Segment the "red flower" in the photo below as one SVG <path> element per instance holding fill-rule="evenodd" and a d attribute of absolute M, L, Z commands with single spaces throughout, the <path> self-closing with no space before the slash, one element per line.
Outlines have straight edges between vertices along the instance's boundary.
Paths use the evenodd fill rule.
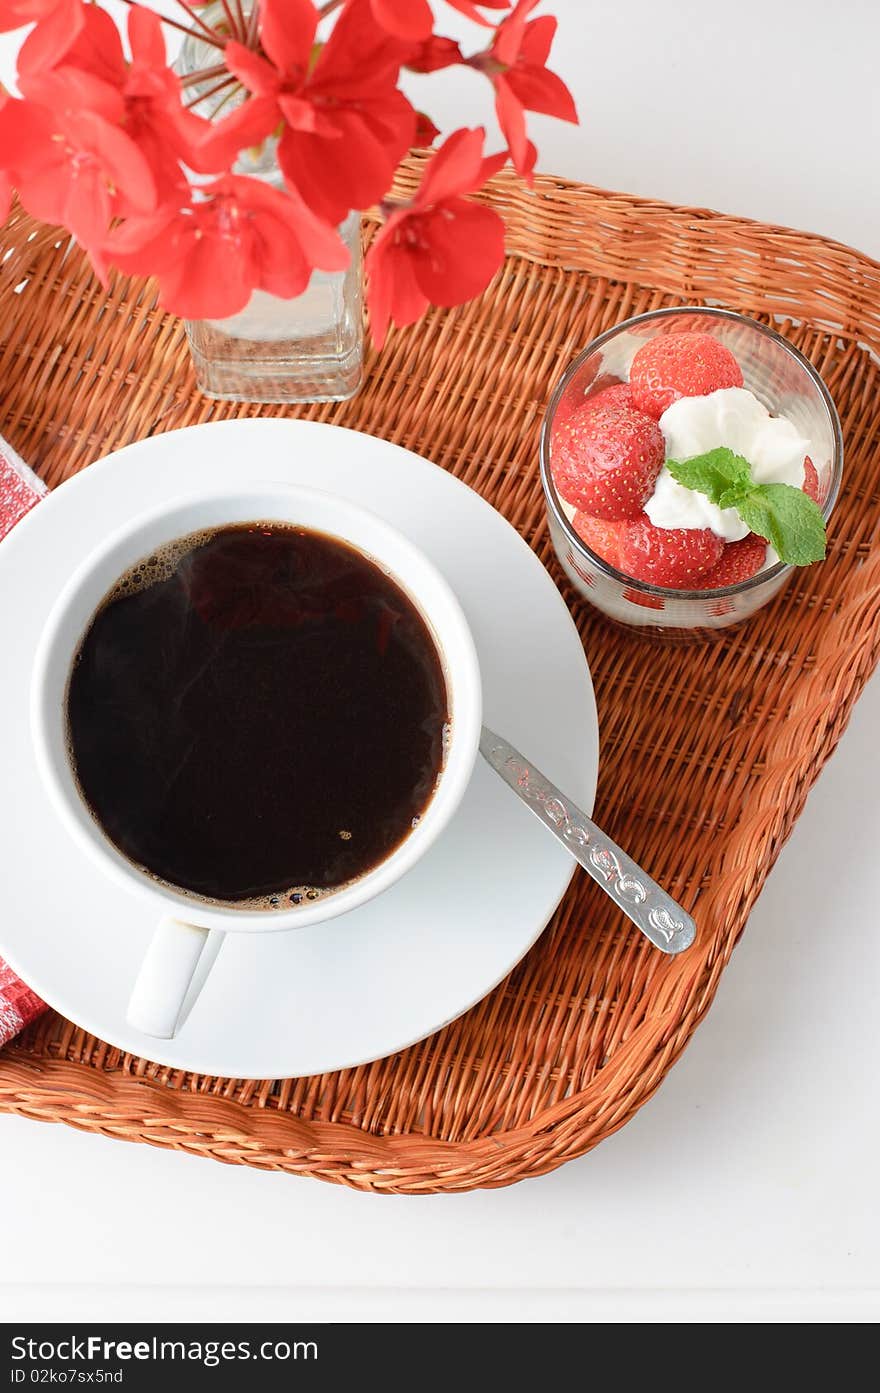
<path fill-rule="evenodd" d="M 186 179 L 179 162 L 188 163 L 194 148 L 210 129 L 210 123 L 182 107 L 180 81 L 167 64 L 164 38 L 159 15 L 138 5 L 130 9 L 128 19 L 128 33 L 131 62 L 126 61 L 119 32 L 109 13 L 92 4 L 86 10 L 84 29 L 66 54 L 62 65 L 53 71 L 20 79 L 24 95 L 53 108 L 59 103 L 93 109 L 122 126 L 150 164 L 160 201 L 186 188 Z"/>
<path fill-rule="evenodd" d="M 405 57 L 403 65 L 412 71 L 427 74 L 464 61 L 459 44 L 454 40 L 437 35 L 431 35 L 426 39 L 414 44 Z"/>
<path fill-rule="evenodd" d="M 440 130 L 426 113 L 418 112 L 414 140 L 415 146 L 419 148 L 429 148 L 440 134 Z"/>
<path fill-rule="evenodd" d="M 429 163 L 414 201 L 393 211 L 370 247 L 367 259 L 368 291 L 373 341 L 381 349 L 391 320 L 401 327 L 415 322 L 431 302 L 444 306 L 458 305 L 481 292 L 501 265 L 504 254 L 504 224 L 494 211 L 462 197 L 476 190 L 505 162 L 506 153 L 483 159 L 484 131 L 462 129 L 450 136 Z"/>
<path fill-rule="evenodd" d="M 366 208 L 381 198 L 390 186 L 396 167 L 414 139 L 415 111 L 396 86 L 404 50 L 374 24 L 367 0 L 350 0 L 312 67 L 318 13 L 310 0 L 265 0 L 261 7 L 261 39 L 268 58 L 263 58 L 236 42 L 226 43 L 226 64 L 254 96 L 218 125 L 202 146 L 199 159 L 213 169 L 228 165 L 242 146 L 259 142 L 284 122 L 277 158 L 286 180 L 317 214 L 335 226 L 353 209 Z"/>
<path fill-rule="evenodd" d="M 222 319 L 243 310 L 255 288 L 287 299 L 304 291 L 314 267 L 330 271 L 346 269 L 349 253 L 336 232 L 319 221 L 294 193 L 284 193 L 255 178 L 228 175 L 201 189 L 199 200 L 185 205 L 170 203 L 149 218 L 130 218 L 107 237 L 103 249 L 108 261 L 126 272 L 159 277 L 161 305 L 181 317 Z"/>
<path fill-rule="evenodd" d="M 18 73 L 23 74 L 50 66 L 61 59 L 80 33 L 84 24 L 86 7 L 77 0 L 0 0 L 0 32 L 6 32 L 36 22 L 36 26 L 24 41 L 18 56 Z"/>
<path fill-rule="evenodd" d="M 9 100 L 0 111 L 0 148 L 6 152 L 5 167 L 26 210 L 41 221 L 65 226 L 84 247 L 92 248 L 102 241 L 113 218 L 152 211 L 156 205 L 156 190 L 151 168 L 133 141 L 115 123 L 113 117 L 87 105 L 79 109 L 75 101 L 76 83 L 60 81 L 51 94 L 60 100 L 56 110 L 33 101 Z M 45 76 L 47 98 L 53 74 Z"/>
<path fill-rule="evenodd" d="M 535 111 L 577 124 L 577 112 L 571 93 L 559 77 L 545 68 L 557 26 L 556 18 L 546 15 L 529 22 L 527 17 L 540 0 L 518 0 L 515 10 L 498 26 L 491 48 L 470 60 L 471 65 L 486 73 L 495 87 L 497 116 L 515 167 L 520 174 L 530 180 L 536 159 L 536 149 L 526 136 L 525 111 Z"/>
<path fill-rule="evenodd" d="M 433 27 L 433 13 L 428 0 L 370 0 L 372 11 L 377 23 L 390 34 L 402 39 L 418 41 L 425 40 L 431 35 Z M 509 8 L 510 0 L 475 0 L 449 0 L 450 5 L 476 22 L 486 25 L 490 23 L 479 13 L 479 9 L 501 10 Z"/>
<path fill-rule="evenodd" d="M 122 87 L 126 110 L 125 127 L 149 161 L 154 171 L 160 198 L 184 182 L 179 162 L 188 163 L 193 150 L 210 127 L 209 122 L 189 111 L 183 106 L 179 79 L 167 64 L 164 37 L 159 15 L 137 5 L 129 11 L 128 34 L 131 58 Z"/>
<path fill-rule="evenodd" d="M 399 162 L 415 140 L 432 142 L 440 134 L 428 117 L 417 113 L 397 86 L 402 67 L 424 74 L 465 62 L 490 77 L 509 151 L 486 159 L 483 130 L 456 131 L 429 162 L 415 197 L 409 204 L 381 203 L 388 217 L 368 256 L 368 275 L 374 339 L 381 344 L 390 323 L 411 324 L 430 303 L 456 305 L 481 292 L 503 260 L 503 222 L 493 210 L 468 198 L 510 156 L 528 178 L 536 157 L 525 131 L 526 110 L 578 119 L 568 89 L 546 66 L 557 21 L 528 19 L 539 0 L 449 0 L 454 9 L 495 32 L 484 52 L 466 60 L 457 42 L 435 33 L 433 0 L 259 0 L 257 34 L 241 25 L 223 0 L 229 27 L 216 29 L 206 77 L 223 91 L 235 77 L 246 90 L 240 107 L 213 123 L 186 110 L 181 82 L 167 63 L 160 17 L 130 1 L 127 50 L 107 12 L 83 0 L 0 0 L 0 31 L 33 25 L 19 56 L 20 99 L 0 94 L 0 217 L 7 210 L 13 186 L 32 216 L 67 227 L 87 249 L 100 274 L 111 262 L 126 272 L 158 275 L 163 305 L 186 318 L 224 319 L 243 309 L 256 290 L 287 299 L 304 291 L 313 270 L 343 271 L 349 257 L 335 229 L 348 212 L 385 200 Z M 287 190 L 230 172 L 242 150 L 272 137 Z M 339 8 L 326 42 L 318 33 L 322 16 Z M 196 24 L 200 0 L 181 0 Z M 200 187 L 193 173 L 218 177 Z"/>

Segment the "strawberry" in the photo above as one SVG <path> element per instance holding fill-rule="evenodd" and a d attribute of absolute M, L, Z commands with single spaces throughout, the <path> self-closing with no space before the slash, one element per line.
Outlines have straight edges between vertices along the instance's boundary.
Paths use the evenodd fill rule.
<path fill-rule="evenodd" d="M 633 357 L 630 373 L 630 384 L 636 408 L 656 419 L 673 403 L 683 397 L 706 395 L 719 389 L 743 386 L 743 376 L 735 357 L 728 348 L 709 333 L 672 333 L 658 336 L 644 344 Z"/>
<path fill-rule="evenodd" d="M 557 425 L 551 444 L 552 473 L 557 489 L 567 502 L 593 516 L 613 520 L 638 517 L 651 494 L 664 460 L 664 436 L 654 421 L 625 407 L 606 407 L 585 402 L 571 418 Z"/>
<path fill-rule="evenodd" d="M 622 529 L 620 545 L 620 569 L 633 578 L 662 587 L 684 589 L 695 588 L 698 579 L 718 564 L 724 552 L 724 541 L 709 529 L 671 529 L 655 527 L 645 515 Z"/>
<path fill-rule="evenodd" d="M 554 430 L 558 431 L 563 424 L 569 425 L 575 416 L 589 407 L 591 409 L 598 405 L 607 406 L 626 406 L 634 409 L 629 383 L 624 383 L 608 374 L 602 374 L 586 396 L 570 391 L 565 394 L 557 406 L 554 418 Z"/>
<path fill-rule="evenodd" d="M 572 524 L 576 533 L 592 551 L 615 567 L 619 567 L 621 531 L 625 524 L 592 516 L 579 510 L 574 516 Z"/>
<path fill-rule="evenodd" d="M 597 406 L 608 407 L 625 407 L 635 411 L 631 388 L 628 383 L 618 383 L 593 390 L 584 400 L 584 406 L 594 410 Z"/>
<path fill-rule="evenodd" d="M 738 584 L 750 578 L 758 572 L 765 563 L 767 551 L 767 542 L 762 538 L 750 532 L 745 538 L 725 545 L 720 561 L 709 571 L 692 583 L 692 588 L 700 590 L 721 588 Z"/>
<path fill-rule="evenodd" d="M 816 469 L 810 457 L 806 456 L 804 462 L 804 476 L 803 492 L 815 502 L 820 505 L 820 490 L 818 474 Z"/>
<path fill-rule="evenodd" d="M 611 372 L 602 372 L 597 375 L 593 375 L 592 379 L 584 387 L 584 395 L 595 397 L 608 388 L 613 386 L 628 385 L 624 378 Z"/>

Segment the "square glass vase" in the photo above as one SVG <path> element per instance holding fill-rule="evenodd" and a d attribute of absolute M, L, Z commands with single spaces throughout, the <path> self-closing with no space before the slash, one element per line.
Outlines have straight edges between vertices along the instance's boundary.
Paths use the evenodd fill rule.
<path fill-rule="evenodd" d="M 257 290 L 243 310 L 225 319 L 184 321 L 199 390 L 212 399 L 269 403 L 293 403 L 346 400 L 355 394 L 362 383 L 364 339 L 363 316 L 363 275 L 360 214 L 351 213 L 339 230 L 350 252 L 350 265 L 344 272 L 314 272 L 304 293 L 288 300 Z"/>

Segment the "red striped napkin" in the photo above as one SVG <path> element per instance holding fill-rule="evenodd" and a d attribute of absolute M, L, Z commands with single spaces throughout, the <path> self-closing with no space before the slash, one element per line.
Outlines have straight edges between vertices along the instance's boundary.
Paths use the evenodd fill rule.
<path fill-rule="evenodd" d="M 11 447 L 0 436 L 0 541 L 47 492 L 46 486 L 24 463 Z M 0 1048 L 46 1008 L 44 1002 L 12 972 L 0 956 Z"/>

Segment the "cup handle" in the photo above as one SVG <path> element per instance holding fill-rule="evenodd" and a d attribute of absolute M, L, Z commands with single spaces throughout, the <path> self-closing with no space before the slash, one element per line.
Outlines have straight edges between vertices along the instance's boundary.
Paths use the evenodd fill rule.
<path fill-rule="evenodd" d="M 131 995 L 126 1014 L 127 1023 L 147 1035 L 163 1039 L 174 1039 L 184 1001 L 211 930 L 170 918 L 164 918 L 159 922 L 138 973 Z"/>

